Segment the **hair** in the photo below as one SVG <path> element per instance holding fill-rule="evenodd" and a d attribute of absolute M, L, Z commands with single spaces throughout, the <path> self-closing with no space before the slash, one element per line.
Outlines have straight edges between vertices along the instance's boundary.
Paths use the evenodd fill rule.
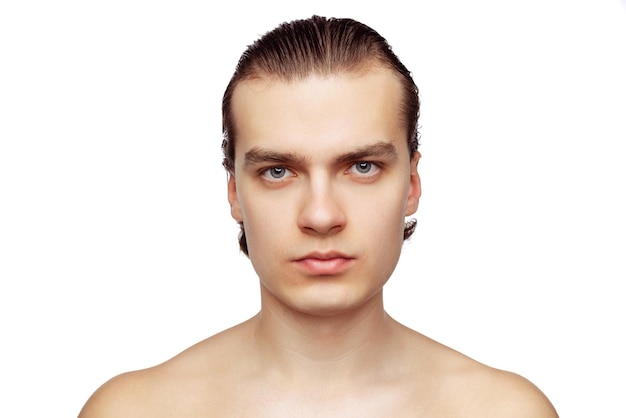
<path fill-rule="evenodd" d="M 267 77 L 289 82 L 303 80 L 312 75 L 329 75 L 355 72 L 376 65 L 380 65 L 393 71 L 403 86 L 403 102 L 401 106 L 401 115 L 407 124 L 407 143 L 410 156 L 413 157 L 419 146 L 418 122 L 420 110 L 419 91 L 409 71 L 401 62 L 385 39 L 377 32 L 368 26 L 352 19 L 344 18 L 327 18 L 313 15 L 311 18 L 285 22 L 265 34 L 248 47 L 241 56 L 223 97 L 222 106 L 222 123 L 223 137 L 222 148 L 224 155 L 223 164 L 229 174 L 234 174 L 234 169 L 236 132 L 231 103 L 235 87 L 242 81 L 263 77 Z M 240 222 L 239 244 L 242 252 L 248 255 L 244 224 Z M 414 233 L 416 220 L 412 219 L 406 222 L 404 233 L 405 241 Z"/>

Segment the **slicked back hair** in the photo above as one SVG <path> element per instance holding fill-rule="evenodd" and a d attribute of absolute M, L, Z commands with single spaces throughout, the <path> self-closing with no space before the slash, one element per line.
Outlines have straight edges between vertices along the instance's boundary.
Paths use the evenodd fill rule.
<path fill-rule="evenodd" d="M 223 97 L 222 105 L 223 153 L 223 165 L 230 174 L 234 174 L 235 144 L 237 135 L 232 107 L 232 98 L 235 87 L 241 82 L 263 77 L 287 82 L 303 80 L 313 75 L 326 76 L 345 73 L 352 73 L 377 65 L 392 70 L 401 83 L 403 90 L 403 102 L 401 106 L 401 115 L 407 126 L 407 144 L 411 158 L 416 153 L 419 145 L 418 123 L 420 107 L 419 92 L 408 69 L 400 61 L 384 38 L 370 27 L 353 19 L 314 17 L 283 23 L 258 39 L 245 50 L 240 59 Z M 414 219 L 407 221 L 404 232 L 404 240 L 408 239 L 415 230 L 416 223 Z M 239 237 L 240 248 L 244 254 L 248 255 L 244 226 L 240 223 L 241 230 Z"/>

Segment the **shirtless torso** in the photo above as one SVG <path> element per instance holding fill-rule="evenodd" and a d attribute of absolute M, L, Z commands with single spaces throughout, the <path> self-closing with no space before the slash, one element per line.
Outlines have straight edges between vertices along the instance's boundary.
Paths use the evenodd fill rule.
<path fill-rule="evenodd" d="M 383 362 L 363 365 L 361 371 L 343 369 L 342 365 L 351 359 L 345 358 L 319 361 L 300 359 L 309 371 L 301 374 L 289 372 L 285 364 L 264 356 L 263 350 L 259 350 L 255 339 L 258 316 L 249 321 L 201 342 L 161 365 L 149 369 L 123 374 L 106 383 L 90 399 L 79 417 L 84 418 L 132 416 L 149 418 L 172 417 L 290 417 L 395 417 L 460 417 L 537 418 L 557 416 L 549 401 L 533 384 L 518 375 L 490 368 L 403 326 L 388 318 L 392 336 L 387 347 L 395 356 Z"/>

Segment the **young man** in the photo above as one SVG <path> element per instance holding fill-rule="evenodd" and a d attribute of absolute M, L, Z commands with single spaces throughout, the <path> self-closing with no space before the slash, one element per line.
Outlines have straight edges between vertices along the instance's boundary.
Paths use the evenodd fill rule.
<path fill-rule="evenodd" d="M 549 418 L 558 416 L 548 400 L 533 384 L 518 375 L 490 368 L 399 324 L 387 315 L 383 306 L 383 287 L 396 267 L 404 240 L 412 234 L 415 223 L 404 219 L 417 211 L 420 193 L 417 123 L 419 112 L 418 91 L 410 75 L 378 33 L 354 20 L 315 17 L 283 24 L 251 45 L 242 57 L 225 94 L 223 104 L 225 166 L 229 174 L 228 193 L 232 216 L 241 225 L 240 248 L 248 255 L 261 282 L 261 311 L 249 320 L 201 342 L 159 366 L 114 377 L 94 393 L 81 412 L 81 418 L 110 417 L 499 417 Z"/>

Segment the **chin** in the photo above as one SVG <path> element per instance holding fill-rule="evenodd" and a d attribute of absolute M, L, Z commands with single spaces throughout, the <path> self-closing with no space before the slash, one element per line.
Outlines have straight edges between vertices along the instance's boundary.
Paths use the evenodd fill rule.
<path fill-rule="evenodd" d="M 344 315 L 359 311 L 366 306 L 374 302 L 375 298 L 374 296 L 383 292 L 378 292 L 370 294 L 359 294 L 353 289 L 345 289 L 341 292 L 321 292 L 315 295 L 308 295 L 294 303 L 291 308 L 303 314 L 321 317 L 328 317 Z"/>

